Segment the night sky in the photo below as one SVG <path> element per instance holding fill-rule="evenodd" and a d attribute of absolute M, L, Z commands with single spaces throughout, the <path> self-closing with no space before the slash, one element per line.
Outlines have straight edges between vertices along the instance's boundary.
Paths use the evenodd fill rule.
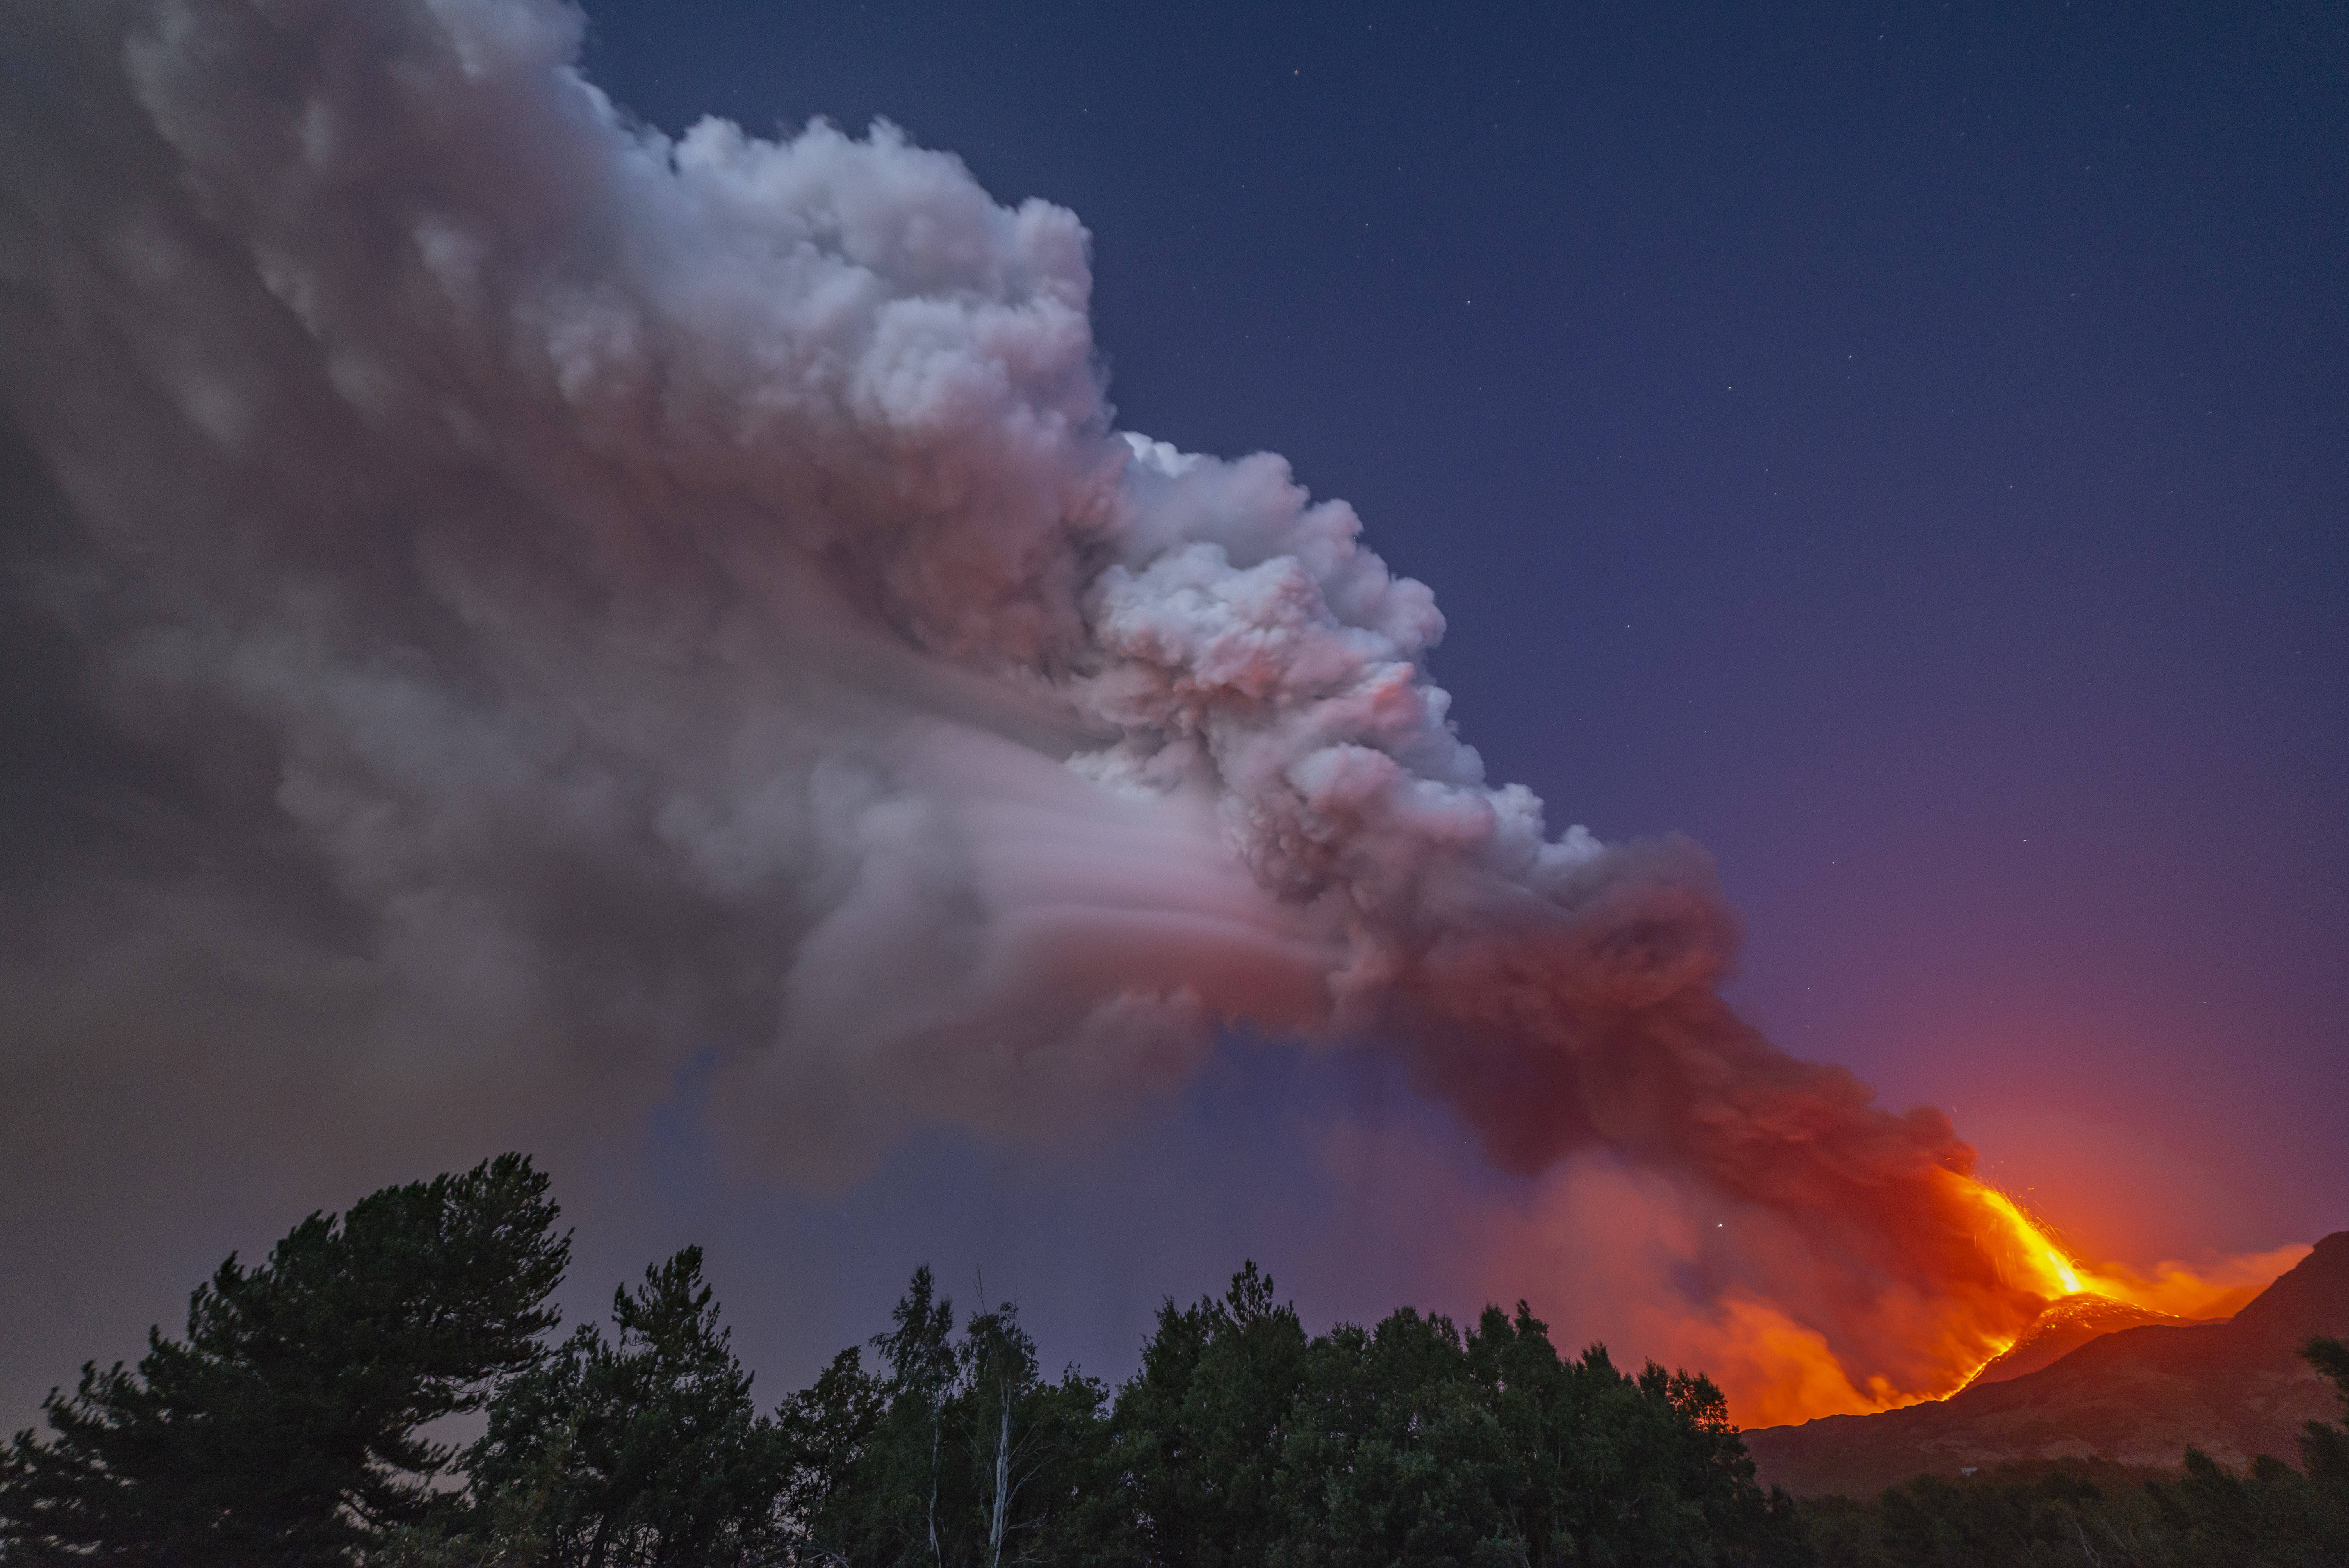
<path fill-rule="evenodd" d="M 1746 927 L 1736 1002 L 1794 1054 L 1848 1064 L 1893 1104 L 1938 1103 L 2009 1184 L 2088 1253 L 2143 1264 L 2304 1243 L 2349 1222 L 2349 14 L 2337 5 L 1722 8 L 1679 5 L 918 6 L 609 0 L 590 5 L 586 74 L 634 114 L 672 133 L 711 113 L 764 135 L 823 116 L 853 131 L 881 116 L 962 159 L 999 201 L 1036 195 L 1075 210 L 1092 232 L 1095 322 L 1120 424 L 1199 452 L 1283 452 L 1313 491 L 1351 500 L 1390 562 L 1433 586 L 1450 627 L 1433 662 L 1489 769 L 1609 840 L 1682 830 L 1709 849 Z M 915 1263 L 1019 1300 L 1050 1359 L 1123 1377 L 1156 1301 L 1206 1291 L 1254 1255 L 1316 1321 L 1377 1315 L 1402 1299 L 1464 1311 L 1444 1233 L 1459 1194 L 1506 1191 L 1454 1122 L 1376 1059 L 1232 1042 L 1198 1079 L 1123 1123 L 1049 1149 L 936 1131 L 891 1150 L 873 1174 L 810 1192 L 732 1170 L 700 1122 L 705 1080 L 690 1067 L 623 1138 L 548 1156 L 580 1231 L 579 1306 L 666 1248 L 702 1241 L 742 1351 L 771 1398 L 875 1327 Z M 10 1420 L 86 1356 L 120 1356 L 229 1247 L 252 1248 L 367 1182 L 271 1183 L 246 1155 L 214 1205 L 176 1198 L 170 1230 L 105 1220 L 136 1251 L 67 1360 L 6 1368 Z"/>
<path fill-rule="evenodd" d="M 2341 1109 L 2349 1103 L 2349 23 L 2338 7 L 1803 7 L 1800 19 L 1688 6 L 1005 8 L 676 4 L 595 5 L 586 67 L 617 99 L 667 129 L 717 112 L 751 128 L 884 116 L 963 158 L 999 200 L 1037 193 L 1075 209 L 1094 235 L 1096 318 L 1123 422 L 1192 450 L 1284 452 L 1315 490 L 1353 500 L 1389 559 L 1435 586 L 1451 627 L 1434 663 L 1490 767 L 1608 838 L 1683 830 L 1712 849 L 1748 928 L 1741 1000 L 1791 1050 L 1852 1065 L 1891 1101 L 1951 1105 L 1989 1166 L 2091 1244 L 2143 1260 L 2306 1240 L 2349 1223 Z M 1202 1104 L 1200 1135 L 1219 1140 L 1237 1107 Z"/>

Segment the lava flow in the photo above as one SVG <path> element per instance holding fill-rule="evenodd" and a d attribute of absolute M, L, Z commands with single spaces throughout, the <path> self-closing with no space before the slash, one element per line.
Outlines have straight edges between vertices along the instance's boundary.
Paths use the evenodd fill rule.
<path fill-rule="evenodd" d="M 1743 1425 L 1760 1426 L 1892 1408 L 1947 1397 L 1962 1389 L 2016 1345 L 2044 1313 L 2061 1303 L 2107 1302 L 2162 1318 L 2193 1320 L 2228 1316 L 2308 1253 L 2306 1245 L 2236 1257 L 2199 1270 L 2165 1262 L 2147 1276 L 2119 1264 L 2084 1262 L 2057 1243 L 2045 1224 L 1997 1188 L 1953 1172 L 1955 1211 L 1973 1217 L 1970 1239 L 1988 1261 L 2001 1287 L 1966 1310 L 1951 1305 L 1910 1325 L 1911 1335 L 1936 1373 L 1906 1387 L 1881 1376 L 1853 1377 L 1822 1336 L 1800 1326 L 1772 1307 L 1753 1302 L 1733 1303 L 1719 1334 L 1706 1348 L 1720 1360 L 1733 1414 Z"/>
<path fill-rule="evenodd" d="M 2050 1226 L 2006 1193 L 1969 1175 L 1946 1171 L 1938 1177 L 1940 1215 L 1957 1226 L 1956 1248 L 1972 1254 L 1973 1283 L 1928 1297 L 1889 1291 L 1867 1302 L 1775 1299 L 1764 1293 L 1733 1292 L 1687 1316 L 1661 1311 L 1624 1327 L 1687 1366 L 1703 1367 L 1726 1394 L 1733 1419 L 1749 1429 L 1799 1422 L 1827 1415 L 1869 1413 L 1948 1398 L 1971 1384 L 2060 1313 L 2129 1326 L 2137 1322 L 2209 1319 L 2230 1315 L 2308 1253 L 2306 1245 L 2225 1259 L 2199 1268 L 2166 1262 L 2147 1274 L 2116 1263 L 2088 1261 L 2056 1240 Z"/>
<path fill-rule="evenodd" d="M 2118 1264 L 2085 1264 L 2072 1257 L 2051 1239 L 2043 1224 L 2030 1217 L 2004 1192 L 1977 1184 L 1980 1203 L 1991 1215 L 2003 1242 L 1985 1242 L 1998 1248 L 2027 1283 L 2050 1300 L 2083 1295 L 2099 1296 L 2162 1315 L 2197 1320 L 2228 1316 L 2310 1252 L 2308 1245 L 2292 1245 L 2271 1252 L 2235 1257 L 2198 1271 L 2178 1263 L 2164 1263 L 2148 1277 Z"/>
<path fill-rule="evenodd" d="M 2006 1194 L 1967 1179 L 1974 1190 L 1974 1198 L 1991 1220 L 1989 1232 L 1982 1240 L 2012 1279 L 2017 1273 L 2024 1277 L 2015 1283 L 2027 1284 L 2041 1295 L 2051 1299 L 2078 1294 L 2086 1288 L 2075 1265 Z"/>

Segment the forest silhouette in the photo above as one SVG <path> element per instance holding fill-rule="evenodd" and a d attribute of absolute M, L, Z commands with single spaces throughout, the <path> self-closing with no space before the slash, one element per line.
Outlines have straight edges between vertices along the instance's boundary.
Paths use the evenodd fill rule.
<path fill-rule="evenodd" d="M 2175 1478 L 2075 1461 L 1908 1482 L 1872 1500 L 1795 1500 L 1761 1487 L 1720 1394 L 1702 1374 L 1619 1370 L 1601 1346 L 1563 1357 L 1528 1309 L 1490 1306 L 1467 1328 L 1404 1306 L 1378 1323 L 1311 1334 L 1252 1261 L 1220 1298 L 1163 1305 L 1134 1375 L 1115 1388 L 1072 1367 L 1051 1376 L 1013 1304 L 982 1301 L 960 1315 L 926 1266 L 915 1272 L 885 1329 L 839 1354 L 810 1385 L 761 1410 L 692 1246 L 615 1293 L 610 1319 L 560 1336 L 551 1297 L 570 1259 L 546 1176 L 513 1154 L 304 1219 L 256 1265 L 229 1258 L 192 1295 L 183 1340 L 155 1332 L 136 1367 L 85 1366 L 76 1390 L 46 1401 L 47 1433 L 20 1432 L 0 1455 L 0 1563 L 419 1568 L 751 1568 L 751 1564 L 984 1568 L 1018 1564 L 2029 1564 L 2337 1563 L 2349 1560 L 2349 1427 L 2310 1422 L 2297 1469 L 2264 1456 L 2240 1476 L 2189 1449 Z M 2349 1401 L 2349 1346 L 2318 1339 L 2305 1352 Z M 466 1444 L 433 1440 L 431 1424 L 471 1414 L 481 1435 Z"/>

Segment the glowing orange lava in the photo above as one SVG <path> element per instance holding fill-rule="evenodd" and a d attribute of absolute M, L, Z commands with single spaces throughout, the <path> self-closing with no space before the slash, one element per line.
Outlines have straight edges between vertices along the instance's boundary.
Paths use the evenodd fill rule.
<path fill-rule="evenodd" d="M 2197 1271 L 2176 1262 L 2162 1263 L 2149 1277 L 2118 1264 L 2085 1264 L 2070 1256 L 2051 1239 L 2043 1224 L 2024 1212 L 2007 1194 L 1969 1180 L 1981 1203 L 2004 1233 L 2002 1251 L 2009 1257 L 2020 1256 L 2022 1273 L 2038 1294 L 2051 1299 L 2080 1294 L 2095 1295 L 2155 1312 L 2189 1318 L 2228 1316 L 2312 1250 L 2306 1245 L 2289 1246 L 2266 1253 L 2239 1256 Z"/>
<path fill-rule="evenodd" d="M 1961 1177 L 1972 1190 L 1971 1195 L 1990 1219 L 1990 1233 L 1982 1238 L 1994 1259 L 2025 1277 L 2014 1281 L 2050 1299 L 2080 1293 L 2086 1288 L 2075 1264 L 2004 1192 Z"/>
<path fill-rule="evenodd" d="M 1908 1346 L 1905 1374 L 1872 1375 L 1855 1366 L 1827 1336 L 1766 1303 L 1739 1300 L 1724 1304 L 1699 1342 L 1742 1425 L 1767 1425 L 1827 1415 L 1888 1409 L 1946 1397 L 1964 1387 L 1983 1367 L 2013 1346 L 2038 1312 L 2055 1300 L 2089 1294 L 2178 1318 L 2228 1316 L 2311 1250 L 2303 1245 L 2239 1257 L 2200 1269 L 2165 1262 L 2148 1275 L 2117 1264 L 2085 1262 L 2056 1242 L 2045 1222 L 2028 1212 L 2008 1194 L 1968 1176 L 1949 1173 L 1946 1212 L 1960 1216 L 1966 1238 L 1988 1261 L 1996 1282 L 1970 1293 L 1956 1289 L 1939 1303 L 1885 1304 L 1869 1314 L 1878 1333 Z"/>

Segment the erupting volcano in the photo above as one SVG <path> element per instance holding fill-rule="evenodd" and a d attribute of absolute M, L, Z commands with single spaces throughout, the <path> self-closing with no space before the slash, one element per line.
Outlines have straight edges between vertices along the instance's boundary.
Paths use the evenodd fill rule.
<path fill-rule="evenodd" d="M 1390 1057 L 1506 1176 L 1536 1187 L 1590 1159 L 1641 1190 L 1675 1252 L 1654 1283 L 1664 1352 L 1715 1371 L 1745 1421 L 1886 1408 L 1951 1393 L 2013 1346 L 2051 1303 L 2091 1296 L 2186 1318 L 2253 1280 L 2134 1274 L 2075 1258 L 1994 1187 L 1942 1111 L 1888 1109 L 1853 1074 L 1782 1050 L 1723 999 L 1739 934 L 1707 853 L 1682 837 L 1606 843 L 1486 771 L 1427 664 L 1446 626 L 1433 593 L 1371 552 L 1348 502 L 1311 496 L 1280 457 L 1193 454 L 1119 426 L 1092 331 L 1091 238 L 1073 213 L 1041 200 L 1000 205 L 959 161 L 882 122 L 860 139 L 822 122 L 773 140 L 712 118 L 673 138 L 626 117 L 579 71 L 582 15 L 553 0 L 113 0 L 13 7 L 47 75 L 8 104 L 5 398 L 64 499 L 55 602 L 109 715 L 185 783 L 171 807 L 206 822 L 202 851 L 75 882 L 80 931 L 148 938 L 99 974 L 197 972 L 226 1016 L 264 1018 L 270 1081 L 319 1082 L 370 1112 L 430 1103 L 532 1126 L 543 1103 L 643 1108 L 690 1071 L 739 1157 L 783 1178 L 851 1181 L 926 1128 L 1030 1140 L 1108 1125 L 1189 1078 L 1233 1035 Z"/>
<path fill-rule="evenodd" d="M 2198 1269 L 2169 1262 L 2148 1276 L 2116 1263 L 2090 1264 L 2074 1256 L 2007 1194 L 1970 1175 L 1945 1170 L 1920 1177 L 1923 1238 L 1909 1241 L 1930 1257 L 1940 1287 L 1929 1298 L 1889 1288 L 1837 1302 L 1779 1274 L 1755 1271 L 1765 1284 L 1733 1284 L 1709 1305 L 1694 1302 L 1645 1315 L 1628 1326 L 1666 1353 L 1705 1367 L 1728 1396 L 1733 1418 L 1751 1428 L 1903 1408 L 2035 1370 L 2099 1335 L 2146 1324 L 2201 1322 L 2227 1317 L 2309 1253 L 2304 1244 L 2227 1260 Z M 1772 1251 L 1801 1246 L 1801 1231 L 1770 1232 Z"/>
<path fill-rule="evenodd" d="M 2001 1263 L 2002 1275 L 2019 1283 L 2028 1297 L 2041 1303 L 2021 1334 L 1989 1341 L 1992 1353 L 1957 1385 L 1961 1387 L 2026 1375 L 2101 1334 L 2149 1324 L 2178 1324 L 2226 1317 L 2310 1252 L 2304 1245 L 2235 1261 L 2207 1275 L 2172 1264 L 2151 1280 L 2114 1264 L 2099 1268 L 2076 1263 L 2006 1194 L 1969 1181 L 1970 1194 L 1990 1218 L 1984 1245 Z"/>

